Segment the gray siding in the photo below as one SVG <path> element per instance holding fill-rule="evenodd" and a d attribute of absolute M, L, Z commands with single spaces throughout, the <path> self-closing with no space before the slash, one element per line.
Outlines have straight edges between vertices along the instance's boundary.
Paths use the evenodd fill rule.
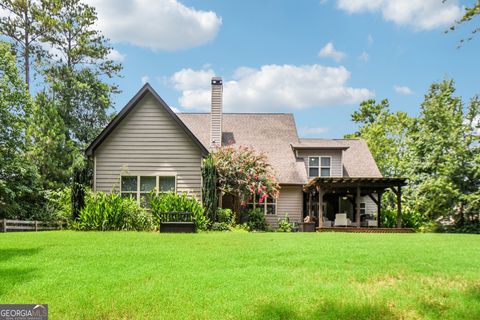
<path fill-rule="evenodd" d="M 304 159 L 305 164 L 305 168 L 307 171 L 307 177 L 308 175 L 308 157 L 313 156 L 327 156 L 331 157 L 331 177 L 342 177 L 343 175 L 342 154 L 342 150 L 298 150 L 298 156 Z"/>
<path fill-rule="evenodd" d="M 377 214 L 377 206 L 370 197 L 366 196 L 362 197 L 361 198 L 361 202 L 365 202 L 366 213 L 369 214 L 373 214 L 376 218 Z M 376 196 L 375 194 L 374 196 Z"/>
<path fill-rule="evenodd" d="M 115 187 L 119 191 L 120 174 L 141 175 L 177 175 L 177 192 L 186 192 L 199 198 L 201 191 L 201 152 L 199 148 L 187 135 L 182 129 L 160 105 L 151 94 L 147 94 L 119 124 L 95 151 L 95 190 L 109 192 Z"/>
<path fill-rule="evenodd" d="M 302 214 L 303 194 L 301 186 L 281 186 L 280 192 L 279 196 L 277 200 L 277 215 L 266 215 L 266 219 L 270 226 L 274 228 L 278 227 L 278 218 L 284 218 L 287 212 L 291 222 L 302 222 Z"/>

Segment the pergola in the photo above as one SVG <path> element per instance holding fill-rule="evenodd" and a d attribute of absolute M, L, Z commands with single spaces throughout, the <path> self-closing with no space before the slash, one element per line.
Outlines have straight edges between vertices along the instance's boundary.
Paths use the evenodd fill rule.
<path fill-rule="evenodd" d="M 360 228 L 360 196 L 369 196 L 377 206 L 377 226 L 380 227 L 381 201 L 383 193 L 388 189 L 392 190 L 396 196 L 397 200 L 397 228 L 401 228 L 402 224 L 401 187 L 406 185 L 406 178 L 363 177 L 317 177 L 308 182 L 303 189 L 308 195 L 308 212 L 311 216 L 312 208 L 312 199 L 314 194 L 318 193 L 319 228 L 323 226 L 323 196 L 328 193 L 338 194 L 340 196 L 353 196 L 353 202 L 356 214 L 355 217 L 357 228 Z"/>

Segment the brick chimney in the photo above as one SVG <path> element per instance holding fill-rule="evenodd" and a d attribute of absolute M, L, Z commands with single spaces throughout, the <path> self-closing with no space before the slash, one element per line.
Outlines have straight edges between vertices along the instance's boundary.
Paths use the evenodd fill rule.
<path fill-rule="evenodd" d="M 222 126 L 223 114 L 222 110 L 223 98 L 223 86 L 221 77 L 213 77 L 211 81 L 212 89 L 211 101 L 210 128 L 210 148 L 220 147 L 222 142 Z"/>

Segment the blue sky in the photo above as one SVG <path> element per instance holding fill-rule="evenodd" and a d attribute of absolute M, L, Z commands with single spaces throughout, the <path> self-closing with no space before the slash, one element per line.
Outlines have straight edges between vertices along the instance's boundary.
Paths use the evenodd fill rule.
<path fill-rule="evenodd" d="M 209 103 L 209 79 L 213 74 L 224 78 L 225 110 L 236 112 L 294 112 L 301 135 L 305 137 L 340 137 L 355 130 L 355 125 L 350 122 L 350 115 L 362 100 L 369 97 L 377 99 L 388 98 L 393 109 L 416 114 L 430 84 L 449 76 L 455 80 L 458 94 L 466 99 L 480 92 L 479 61 L 480 37 L 457 49 L 458 42 L 473 26 L 467 25 L 455 33 L 443 34 L 448 25 L 461 14 L 462 6 L 471 2 L 450 1 L 445 4 L 440 0 L 411 1 L 375 0 L 281 1 L 161 0 L 155 5 L 146 0 L 90 0 L 98 9 L 101 27 L 112 42 L 117 57 L 124 64 L 123 77 L 117 81 L 122 92 L 114 98 L 117 110 L 124 106 L 145 81 L 149 82 L 169 105 L 181 111 L 206 111 Z"/>

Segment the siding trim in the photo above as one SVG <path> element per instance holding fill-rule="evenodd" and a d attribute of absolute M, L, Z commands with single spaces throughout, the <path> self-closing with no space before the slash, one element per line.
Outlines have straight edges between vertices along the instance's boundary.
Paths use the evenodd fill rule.
<path fill-rule="evenodd" d="M 102 131 L 95 139 L 87 148 L 85 152 L 86 156 L 93 156 L 95 150 L 107 137 L 115 128 L 128 114 L 147 93 L 151 93 L 153 96 L 167 112 L 172 118 L 199 148 L 203 156 L 207 155 L 209 152 L 197 138 L 186 126 L 164 101 L 147 82 L 128 103 L 114 118 Z"/>

